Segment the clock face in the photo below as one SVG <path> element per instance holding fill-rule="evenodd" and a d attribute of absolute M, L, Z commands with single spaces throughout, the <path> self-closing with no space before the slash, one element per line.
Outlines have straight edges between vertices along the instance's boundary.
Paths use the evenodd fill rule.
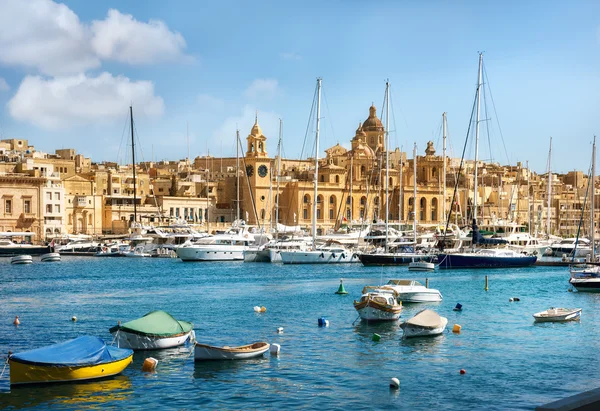
<path fill-rule="evenodd" d="M 254 171 L 253 166 L 251 165 L 247 165 L 246 168 L 246 173 L 248 177 L 251 177 L 253 175 Z"/>
<path fill-rule="evenodd" d="M 258 173 L 260 177 L 265 177 L 268 173 L 268 169 L 266 165 L 260 165 L 258 169 Z"/>

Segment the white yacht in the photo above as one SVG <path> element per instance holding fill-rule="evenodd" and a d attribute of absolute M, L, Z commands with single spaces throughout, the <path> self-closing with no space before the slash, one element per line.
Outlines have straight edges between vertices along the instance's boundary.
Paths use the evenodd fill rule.
<path fill-rule="evenodd" d="M 591 253 L 591 244 L 589 240 L 584 238 L 567 238 L 551 245 L 552 252 L 554 256 L 561 257 L 565 255 L 568 257 L 585 257 Z"/>
<path fill-rule="evenodd" d="M 359 255 L 352 250 L 347 248 L 340 244 L 325 244 L 313 250 L 281 250 L 279 253 L 281 260 L 284 264 L 321 264 L 344 263 L 360 263 Z"/>
<path fill-rule="evenodd" d="M 385 287 L 393 289 L 398 295 L 398 301 L 405 303 L 436 302 L 442 301 L 442 294 L 436 289 L 427 288 L 417 281 L 408 279 L 393 279 L 388 281 Z"/>
<path fill-rule="evenodd" d="M 55 251 L 61 254 L 78 253 L 96 253 L 100 247 L 100 243 L 92 240 L 85 239 L 81 240 L 77 240 L 71 241 L 64 246 L 56 247 Z"/>
<path fill-rule="evenodd" d="M 193 242 L 189 240 L 176 249 L 177 256 L 184 261 L 225 261 L 244 260 L 244 252 L 248 247 L 251 240 L 249 235 L 242 235 L 239 233 L 229 233 L 217 234 L 201 238 Z"/>
<path fill-rule="evenodd" d="M 529 234 L 527 226 L 511 222 L 505 222 L 499 220 L 489 225 L 482 225 L 479 229 L 486 231 L 490 231 L 494 232 L 492 238 L 500 238 L 507 241 L 507 248 L 511 249 L 520 253 L 531 255 L 541 256 L 550 254 L 553 251 L 550 249 L 551 245 L 550 241 L 539 239 Z"/>

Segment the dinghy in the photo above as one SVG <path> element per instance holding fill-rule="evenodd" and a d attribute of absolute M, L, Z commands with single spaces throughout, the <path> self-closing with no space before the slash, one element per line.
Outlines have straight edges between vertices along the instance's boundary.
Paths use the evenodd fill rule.
<path fill-rule="evenodd" d="M 267 342 L 258 342 L 244 346 L 232 347 L 227 346 L 219 347 L 196 343 L 194 355 L 195 361 L 214 360 L 237 360 L 250 359 L 262 356 L 265 352 L 269 350 L 270 346 Z"/>
<path fill-rule="evenodd" d="M 435 267 L 435 264 L 431 262 L 423 261 L 414 261 L 410 263 L 409 262 L 408 270 L 411 271 L 434 271 Z"/>
<path fill-rule="evenodd" d="M 404 333 L 404 338 L 434 336 L 442 334 L 446 327 L 448 321 L 447 318 L 439 316 L 436 312 L 428 309 L 425 309 L 416 314 L 414 317 L 400 325 Z"/>
<path fill-rule="evenodd" d="M 109 331 L 113 336 L 118 347 L 129 348 L 135 350 L 148 350 L 169 348 L 183 345 L 189 338 L 194 339 L 193 327 L 192 323 L 184 321 L 179 321 L 166 312 L 158 310 L 150 312 L 138 319 L 112 327 Z"/>
<path fill-rule="evenodd" d="M 8 360 L 10 367 L 10 385 L 79 381 L 89 380 L 117 375 L 123 371 L 132 361 L 133 351 L 129 349 L 123 349 L 106 345 L 104 341 L 96 337 L 90 336 L 82 336 L 69 341 L 11 355 Z"/>
<path fill-rule="evenodd" d="M 547 310 L 533 314 L 533 316 L 536 322 L 560 322 L 571 321 L 580 319 L 582 308 L 576 308 L 573 309 L 569 308 L 555 308 L 553 307 Z"/>
<path fill-rule="evenodd" d="M 32 257 L 31 255 L 18 255 L 10 258 L 10 263 L 13 264 L 30 264 L 33 262 Z"/>
<path fill-rule="evenodd" d="M 41 255 L 41 261 L 44 262 L 56 262 L 61 261 L 61 257 L 59 253 L 48 253 Z"/>

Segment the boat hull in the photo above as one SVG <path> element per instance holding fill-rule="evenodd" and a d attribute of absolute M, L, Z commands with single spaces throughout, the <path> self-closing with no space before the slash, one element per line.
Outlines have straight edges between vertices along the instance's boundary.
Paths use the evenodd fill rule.
<path fill-rule="evenodd" d="M 263 356 L 264 353 L 269 350 L 270 346 L 268 343 L 257 343 L 241 347 L 218 347 L 195 343 L 194 356 L 195 361 L 226 360 L 242 360 L 255 358 Z M 256 345 L 256 348 L 251 348 Z"/>
<path fill-rule="evenodd" d="M 351 263 L 360 263 L 359 255 L 348 251 L 344 252 L 317 251 L 280 251 L 279 255 L 283 264 L 328 264 Z"/>
<path fill-rule="evenodd" d="M 439 327 L 435 328 L 426 328 L 404 323 L 399 326 L 403 329 L 403 338 L 427 337 L 431 337 L 440 335 L 445 331 L 448 320 L 444 317 L 441 317 L 442 323 Z"/>
<path fill-rule="evenodd" d="M 61 257 L 59 253 L 49 253 L 41 255 L 41 261 L 44 262 L 56 262 L 61 261 Z"/>
<path fill-rule="evenodd" d="M 490 256 L 479 256 L 475 254 L 471 255 L 465 254 L 438 254 L 438 263 L 440 269 L 451 269 L 474 268 L 499 268 L 522 267 L 533 266 L 538 258 L 535 256 L 504 257 Z"/>
<path fill-rule="evenodd" d="M 0 247 L 0 256 L 6 256 L 29 255 L 39 255 L 49 253 L 53 252 L 52 251 L 51 247 L 47 246 L 27 246 L 25 245 L 21 247 L 18 246 Z"/>
<path fill-rule="evenodd" d="M 402 306 L 390 307 L 392 306 L 382 306 L 370 300 L 367 302 L 355 303 L 355 307 L 361 319 L 365 321 L 395 321 L 399 319 L 402 311 Z"/>
<path fill-rule="evenodd" d="M 573 310 L 568 312 L 561 315 L 542 315 L 547 312 L 537 313 L 533 315 L 535 322 L 558 322 L 575 321 L 580 319 L 582 309 Z"/>
<path fill-rule="evenodd" d="M 11 257 L 10 262 L 12 264 L 31 264 L 33 261 L 31 256 L 29 255 L 17 255 L 19 256 L 15 256 Z"/>
<path fill-rule="evenodd" d="M 411 271 L 416 271 L 427 272 L 434 271 L 435 269 L 435 264 L 430 262 L 422 261 L 416 261 L 418 262 L 413 262 L 409 263 L 408 270 Z"/>
<path fill-rule="evenodd" d="M 228 249 L 204 249 L 193 247 L 180 247 L 176 249 L 176 251 L 178 258 L 184 261 L 244 261 L 244 251 L 243 247 Z"/>
<path fill-rule="evenodd" d="M 580 292 L 593 292 L 600 293 L 600 277 L 595 278 L 571 278 L 568 282 Z"/>
<path fill-rule="evenodd" d="M 442 301 L 442 297 L 439 291 L 435 292 L 426 292 L 417 291 L 413 292 L 400 292 L 397 299 L 403 303 L 413 303 L 434 302 L 438 302 Z"/>
<path fill-rule="evenodd" d="M 381 266 L 404 265 L 408 265 L 412 262 L 417 261 L 430 260 L 432 256 L 421 254 L 410 254 L 406 255 L 396 254 L 362 254 L 358 257 L 364 266 Z"/>
<path fill-rule="evenodd" d="M 10 366 L 10 385 L 30 384 L 51 383 L 75 381 L 82 381 L 108 377 L 116 375 L 120 373 L 132 362 L 133 353 L 126 358 L 112 362 L 104 363 L 95 365 L 79 366 L 36 365 L 23 363 L 13 360 L 9 360 Z"/>
<path fill-rule="evenodd" d="M 121 330 L 112 332 L 116 346 L 120 348 L 127 348 L 135 350 L 153 350 L 170 348 L 182 345 L 189 339 L 193 330 L 186 333 L 165 337 L 158 337 L 140 334 L 136 334 Z"/>

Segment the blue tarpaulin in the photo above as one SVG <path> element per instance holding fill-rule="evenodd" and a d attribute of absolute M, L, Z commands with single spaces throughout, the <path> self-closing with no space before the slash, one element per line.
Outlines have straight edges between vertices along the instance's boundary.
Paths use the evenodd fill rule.
<path fill-rule="evenodd" d="M 134 352 L 129 349 L 125 349 L 109 346 L 100 338 L 92 336 L 83 336 L 68 341 L 20 353 L 11 356 L 11 360 L 23 363 L 37 365 L 74 366 L 78 366 L 93 365 L 117 361 L 126 358 Z"/>

